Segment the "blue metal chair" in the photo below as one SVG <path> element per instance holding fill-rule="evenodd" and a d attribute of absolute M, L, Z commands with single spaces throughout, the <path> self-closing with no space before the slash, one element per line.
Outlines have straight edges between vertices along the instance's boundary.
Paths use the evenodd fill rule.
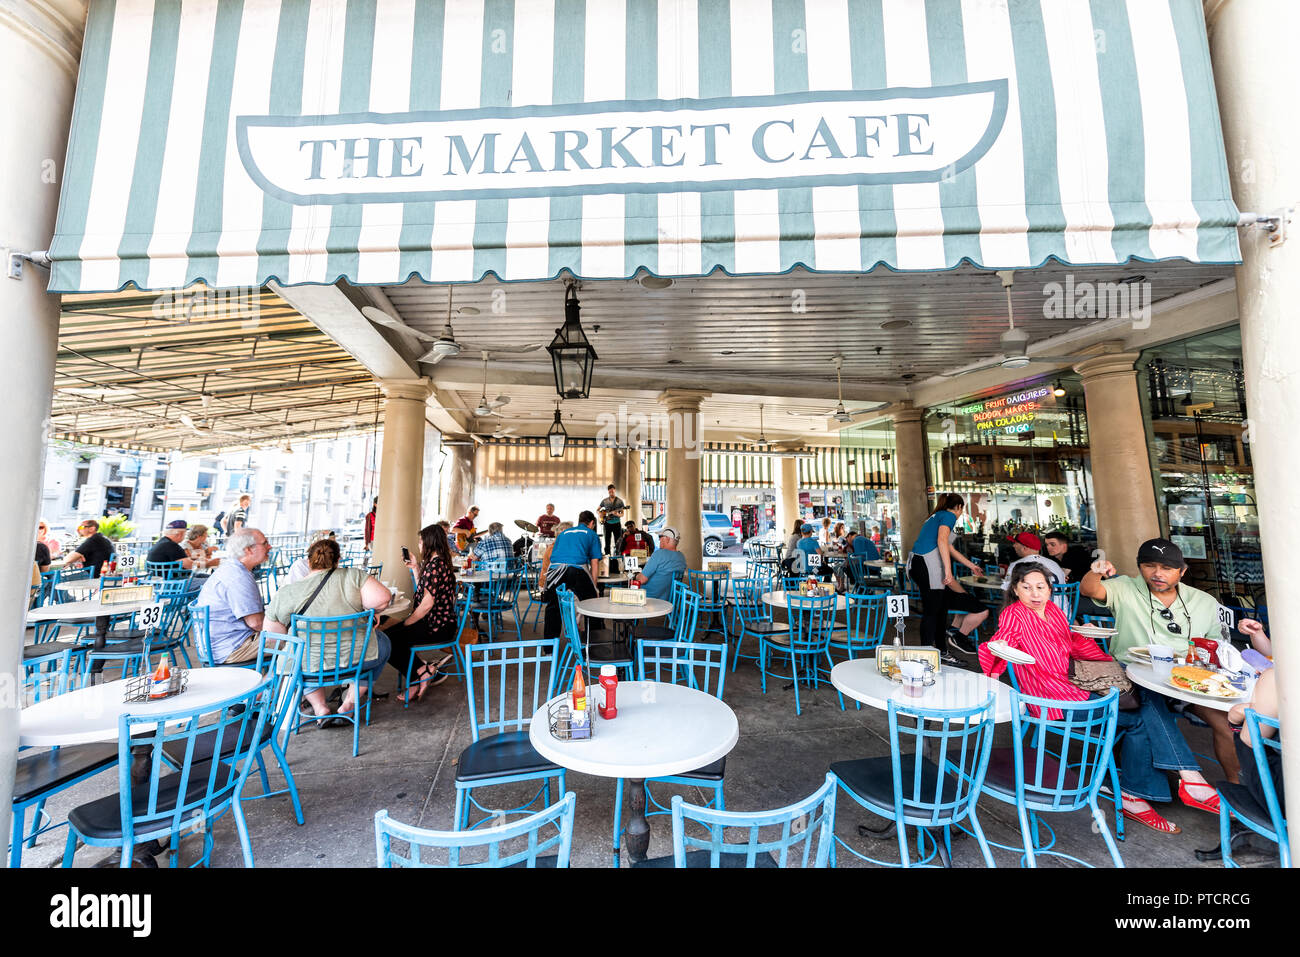
<path fill-rule="evenodd" d="M 770 811 L 738 812 L 686 804 L 681 795 L 675 795 L 672 802 L 674 852 L 672 857 L 647 860 L 636 865 L 642 867 L 711 868 L 783 868 L 797 863 L 802 868 L 825 868 L 833 865 L 836 779 L 828 773 L 823 785 L 810 796 L 786 807 Z M 726 841 L 726 832 L 729 828 L 745 834 L 743 841 Z M 704 828 L 704 836 L 697 837 L 687 833 L 688 824 Z M 763 828 L 779 828 L 776 834 L 764 839 L 761 834 Z"/>
<path fill-rule="evenodd" d="M 366 574 L 377 579 L 381 579 L 383 568 L 383 563 L 366 564 L 365 568 Z"/>
<path fill-rule="evenodd" d="M 37 587 L 37 592 L 31 607 L 38 607 L 50 604 L 55 600 L 55 591 L 60 579 L 60 569 L 55 569 L 40 573 L 40 583 Z"/>
<path fill-rule="evenodd" d="M 745 638 L 754 638 L 761 644 L 764 637 L 785 636 L 788 631 L 788 624 L 773 621 L 774 609 L 761 597 L 768 592 L 770 583 L 759 579 L 734 579 L 732 587 L 739 623 L 732 669 L 734 673 L 739 659 L 743 657 L 758 662 L 761 652 L 752 655 L 744 654 L 741 650 Z"/>
<path fill-rule="evenodd" d="M 9 867 L 20 868 L 23 847 L 34 847 L 39 835 L 62 825 L 53 823 L 44 808 L 47 799 L 113 766 L 117 761 L 118 747 L 111 743 L 55 747 L 36 754 L 20 754 L 17 762 L 13 791 Z M 25 658 L 22 707 L 77 689 L 80 682 L 80 671 L 73 663 L 74 651 L 66 649 L 55 653 Z M 25 833 L 27 809 L 35 807 L 32 829 Z"/>
<path fill-rule="evenodd" d="M 1115 618 L 1108 616 L 1093 616 L 1085 615 L 1080 617 L 1080 622 L 1085 625 L 1090 624 L 1110 628 L 1114 628 Z M 1101 649 L 1109 655 L 1109 639 L 1105 636 L 1096 636 L 1095 640 Z"/>
<path fill-rule="evenodd" d="M 847 608 L 846 613 L 847 626 L 843 641 L 836 641 L 834 630 L 828 647 L 845 651 L 847 659 L 870 656 L 881 643 L 888 623 L 887 608 L 888 591 L 870 594 L 854 592 L 845 596 Z"/>
<path fill-rule="evenodd" d="M 476 587 L 469 609 L 470 616 L 487 616 L 488 642 L 495 640 L 496 617 L 508 613 L 514 617 L 516 636 L 522 637 L 522 627 L 518 611 L 518 595 L 523 577 L 523 563 L 512 559 L 508 561 L 487 563 L 488 583 Z"/>
<path fill-rule="evenodd" d="M 359 685 L 369 649 L 374 620 L 374 611 L 367 610 L 358 614 L 316 618 L 295 615 L 291 617 L 290 632 L 308 641 L 304 657 L 302 676 L 302 691 L 336 687 L 347 684 Z M 316 716 L 294 709 L 294 733 L 298 733 L 304 720 L 317 722 L 330 718 L 342 718 L 353 725 L 353 758 L 359 754 L 359 734 L 361 705 L 358 692 L 358 703 L 351 712 Z M 327 663 L 327 656 L 322 653 L 326 642 L 333 642 L 336 657 L 332 664 Z M 369 725 L 372 695 L 366 695 L 364 722 Z"/>
<path fill-rule="evenodd" d="M 576 618 L 576 596 L 562 584 L 557 590 L 563 635 L 563 646 L 559 654 L 559 665 L 555 670 L 556 676 L 564 676 L 570 673 L 575 663 L 594 680 L 600 666 L 609 664 L 618 669 L 626 671 L 625 680 L 631 680 L 635 670 L 635 661 L 627 647 L 621 644 L 603 643 L 588 646 L 585 653 Z"/>
<path fill-rule="evenodd" d="M 1050 841 L 1042 843 L 1039 816 L 1048 813 L 1067 813 L 1087 808 L 1093 816 L 1093 830 L 1101 834 L 1116 868 L 1124 865 L 1106 818 L 1098 806 L 1098 796 L 1106 774 L 1113 768 L 1111 757 L 1116 734 L 1118 692 L 1113 689 L 1103 698 L 1081 701 L 1061 701 L 1025 695 L 1014 689 L 1011 694 L 1014 745 L 992 751 L 982 791 L 996 800 L 1016 806 L 1024 848 L 1022 866 L 1036 867 L 1036 855 L 1048 854 L 1092 866 L 1079 858 L 1051 849 L 1056 843 L 1056 834 L 1049 826 Z M 1060 711 L 1063 717 L 1054 720 L 1047 717 L 1052 710 Z M 992 846 L 1016 850 L 992 841 Z M 1030 706 L 1038 710 L 1038 715 L 1029 714 Z"/>
<path fill-rule="evenodd" d="M 1263 807 L 1244 785 L 1224 782 L 1217 785 L 1220 803 L 1220 846 L 1224 867 L 1239 868 L 1231 853 L 1230 820 L 1234 817 L 1252 831 L 1279 845 L 1280 867 L 1289 868 L 1291 863 L 1286 820 L 1268 761 L 1268 750 L 1281 752 L 1279 720 L 1260 715 L 1254 708 L 1246 708 L 1245 713 L 1245 724 L 1250 741 L 1257 772 L 1266 802 Z M 1266 726 L 1274 731 L 1274 737 L 1263 737 L 1262 730 Z"/>
<path fill-rule="evenodd" d="M 375 816 L 376 850 L 379 867 L 452 867 L 504 868 L 511 867 L 552 867 L 565 868 L 569 867 L 576 802 L 574 792 L 566 792 L 558 803 L 518 821 L 478 831 L 443 831 L 429 830 L 400 823 L 389 817 L 387 810 L 379 810 Z M 422 857 L 425 849 L 446 850 L 446 863 L 431 861 Z M 460 856 L 472 850 L 486 851 L 486 860 L 466 861 Z M 393 838 L 408 843 L 408 854 L 402 855 L 392 849 Z M 540 832 L 549 826 L 556 828 L 553 836 L 543 839 Z M 521 849 L 511 850 L 506 846 L 527 839 Z"/>
<path fill-rule="evenodd" d="M 986 574 L 990 576 L 1001 576 L 1001 566 L 995 563 L 986 563 L 984 566 Z"/>
<path fill-rule="evenodd" d="M 786 596 L 789 627 L 787 632 L 760 636 L 759 659 L 762 692 L 766 694 L 767 677 L 788 678 L 794 682 L 797 716 L 801 714 L 799 686 L 801 680 L 810 681 L 815 689 L 823 677 L 829 678 L 829 670 L 833 665 L 829 653 L 830 635 L 835 622 L 837 596 L 803 596 L 787 589 Z M 772 655 L 779 655 L 789 658 L 792 671 L 787 675 L 770 669 Z M 824 658 L 827 665 L 826 671 L 821 668 L 818 658 Z M 844 709 L 843 699 L 837 690 L 841 709 Z"/>
<path fill-rule="evenodd" d="M 188 577 L 190 572 L 185 569 L 181 560 L 167 562 L 145 562 L 145 574 L 151 578 L 159 580 L 168 580 Z"/>
<path fill-rule="evenodd" d="M 255 747 L 270 710 L 261 703 L 270 695 L 274 682 L 268 677 L 251 690 L 212 705 L 145 715 L 123 714 L 119 719 L 118 752 L 119 792 L 74 808 L 68 815 L 69 833 L 62 866 L 70 868 L 78 845 L 120 847 L 122 867 L 130 867 L 133 845 L 157 839 L 169 839 L 172 867 L 177 865 L 179 838 L 187 833 L 203 833 L 203 854 L 196 866 L 207 866 L 213 843 L 213 822 L 231 808 L 246 862 L 252 861 L 246 823 L 238 798 L 252 765 Z M 230 763 L 203 759 L 197 745 L 200 735 L 210 735 L 218 752 L 228 747 L 247 757 Z M 133 782 L 133 754 L 146 753 L 149 768 L 147 781 Z M 165 776 L 164 748 L 170 744 L 182 755 L 180 769 Z"/>
<path fill-rule="evenodd" d="M 664 640 L 679 640 L 681 633 L 681 616 L 684 605 L 683 598 L 689 591 L 683 581 L 675 578 L 671 584 L 670 597 L 672 608 L 663 625 L 644 625 L 639 622 L 635 623 L 634 633 L 637 639 Z"/>
<path fill-rule="evenodd" d="M 1062 610 L 1065 611 L 1067 622 L 1073 622 L 1077 614 L 1080 598 L 1080 583 L 1057 584 L 1052 584 L 1052 593 L 1053 601 L 1065 606 Z"/>
<path fill-rule="evenodd" d="M 460 638 L 469 620 L 469 606 L 467 601 L 455 600 L 453 609 L 456 620 L 455 634 L 450 641 L 415 645 L 411 648 L 404 672 L 401 676 L 399 689 L 404 691 L 428 679 L 416 679 L 416 664 L 422 652 L 450 651 L 453 667 L 442 666 L 437 669 L 440 674 L 454 675 L 460 677 L 464 675 L 464 666 Z M 403 693 L 402 698 L 404 711 L 410 707 L 411 697 Z"/>
<path fill-rule="evenodd" d="M 533 715 L 551 696 L 560 676 L 554 669 L 557 658 L 557 639 L 477 644 L 467 648 L 467 690 L 471 727 L 472 743 L 461 752 L 456 767 L 455 830 L 468 830 L 470 805 L 488 814 L 472 827 L 505 814 L 523 813 L 544 794 L 549 795 L 551 779 L 558 778 L 559 794 L 565 791 L 565 769 L 544 759 L 530 744 L 528 728 Z M 544 782 L 532 799 L 520 807 L 499 812 L 483 807 L 472 795 L 476 788 L 538 779 Z"/>
<path fill-rule="evenodd" d="M 715 633 L 719 630 L 710 626 L 715 615 L 720 623 L 724 642 L 729 641 L 726 616 L 726 587 L 731 578 L 730 570 L 707 571 L 688 569 L 684 573 L 684 583 L 688 591 L 700 596 L 700 610 L 706 614 L 706 634 Z"/>
<path fill-rule="evenodd" d="M 545 585 L 540 576 L 541 568 L 541 562 L 532 562 L 525 566 L 524 576 L 521 585 L 521 590 L 525 591 L 528 597 L 528 603 L 525 608 L 522 620 L 524 624 L 528 624 L 530 614 L 534 616 L 533 628 L 541 628 L 546 603 L 545 598 Z"/>
<path fill-rule="evenodd" d="M 974 809 L 985 778 L 993 743 L 995 697 L 990 691 L 982 705 L 957 709 L 912 708 L 891 699 L 888 705 L 891 755 L 832 763 L 830 769 L 840 787 L 862 807 L 876 815 L 895 821 L 902 868 L 913 866 L 908 847 L 907 827 L 917 827 L 918 867 L 927 864 L 937 853 L 945 863 L 951 859 L 950 827 L 968 819 L 987 866 L 996 866 Z M 865 861 L 886 866 L 901 865 L 869 857 L 837 837 L 835 843 Z M 914 739 L 911 753 L 903 752 L 903 737 Z M 942 842 L 929 833 L 933 828 L 944 828 Z M 901 727 L 900 716 L 915 722 L 912 727 Z M 925 755 L 927 745 L 932 747 L 932 758 Z M 833 867 L 836 849 L 831 850 Z"/>

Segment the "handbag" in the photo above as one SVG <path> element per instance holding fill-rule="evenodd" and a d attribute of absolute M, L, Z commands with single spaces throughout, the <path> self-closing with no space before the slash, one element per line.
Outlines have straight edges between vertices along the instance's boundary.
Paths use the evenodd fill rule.
<path fill-rule="evenodd" d="M 1069 679 L 1072 684 L 1086 691 L 1104 695 L 1113 687 L 1119 691 L 1118 709 L 1122 711 L 1136 711 L 1140 706 L 1140 701 L 1131 682 L 1127 677 L 1121 665 L 1113 660 L 1098 661 L 1071 659 L 1069 669 Z"/>

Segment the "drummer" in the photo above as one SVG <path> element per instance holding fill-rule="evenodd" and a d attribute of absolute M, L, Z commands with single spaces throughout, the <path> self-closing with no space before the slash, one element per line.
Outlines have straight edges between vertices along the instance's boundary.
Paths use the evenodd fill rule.
<path fill-rule="evenodd" d="M 536 528 L 529 531 L 535 531 L 541 538 L 554 538 L 556 533 L 555 529 L 561 520 L 555 513 L 555 504 L 547 503 L 545 507 L 545 513 L 537 518 Z"/>

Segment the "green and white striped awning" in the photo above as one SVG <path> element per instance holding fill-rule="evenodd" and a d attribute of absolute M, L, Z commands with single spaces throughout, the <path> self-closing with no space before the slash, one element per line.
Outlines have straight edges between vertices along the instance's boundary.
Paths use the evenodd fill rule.
<path fill-rule="evenodd" d="M 816 271 L 862 272 L 882 263 L 900 270 L 1035 266 L 1051 257 L 1076 265 L 1173 258 L 1213 264 L 1240 259 L 1200 0 L 97 0 L 90 7 L 53 256 L 52 291 L 83 292 L 140 288 L 316 283 L 394 284 L 415 276 L 434 282 L 544 279 L 566 270 L 582 277 L 780 273 L 801 265 Z"/>

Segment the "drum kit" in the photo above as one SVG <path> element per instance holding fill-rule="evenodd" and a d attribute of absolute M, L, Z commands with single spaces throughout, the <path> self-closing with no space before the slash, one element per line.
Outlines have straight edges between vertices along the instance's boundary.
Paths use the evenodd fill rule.
<path fill-rule="evenodd" d="M 528 521 L 521 519 L 516 519 L 515 524 L 525 533 L 522 539 L 528 543 L 524 550 L 524 555 L 532 557 L 537 541 L 536 537 L 539 530 L 537 525 Z"/>

